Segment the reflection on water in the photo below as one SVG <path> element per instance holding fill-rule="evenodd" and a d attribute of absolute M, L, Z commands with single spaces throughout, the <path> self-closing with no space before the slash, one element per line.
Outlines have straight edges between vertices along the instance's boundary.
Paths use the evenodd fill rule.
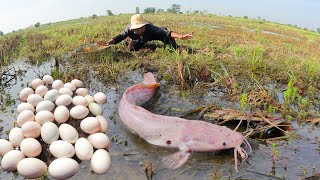
<path fill-rule="evenodd" d="M 259 30 L 249 29 L 242 28 L 242 29 L 247 30 L 250 32 L 254 32 L 259 33 L 259 32 L 265 34 L 273 35 L 275 36 L 279 36 L 287 38 L 297 40 L 298 42 L 299 38 L 290 36 L 283 34 L 275 32 L 267 31 L 263 30 Z"/>
<path fill-rule="evenodd" d="M 285 177 L 289 179 L 296 179 L 299 177 L 309 176 L 312 174 L 312 170 L 319 171 L 320 168 L 319 141 L 320 132 L 316 130 L 310 130 L 309 125 L 301 126 L 294 124 L 294 134 L 289 141 L 278 141 L 277 149 L 279 152 L 274 166 L 272 162 L 272 156 L 273 154 L 271 145 L 260 143 L 256 140 L 249 140 L 253 148 L 253 152 L 245 162 L 238 166 L 240 173 L 235 172 L 234 167 L 233 150 L 228 150 L 211 153 L 194 153 L 184 166 L 175 170 L 168 170 L 161 163 L 162 158 L 177 151 L 174 149 L 168 149 L 151 145 L 146 142 L 135 134 L 129 131 L 119 120 L 117 113 L 118 103 L 125 89 L 141 81 L 142 79 L 142 73 L 138 72 L 129 72 L 124 78 L 120 80 L 120 84 L 115 87 L 107 87 L 98 80 L 91 77 L 84 80 L 85 84 L 90 90 L 90 94 L 100 91 L 105 93 L 108 97 L 108 102 L 103 105 L 103 115 L 108 119 L 109 125 L 109 130 L 107 134 L 112 141 L 110 152 L 112 162 L 111 167 L 108 173 L 104 175 L 97 175 L 90 172 L 90 161 L 81 162 L 79 172 L 71 179 L 147 179 L 144 169 L 145 167 L 145 161 L 152 162 L 155 173 L 152 179 L 216 179 L 221 177 L 234 179 L 237 178 L 270 179 L 267 175 L 272 171 L 276 177 Z M 215 102 L 220 102 L 220 104 L 229 108 L 235 108 L 232 104 L 212 95 L 212 93 L 208 93 L 203 96 L 198 96 L 180 97 L 176 88 L 167 86 L 162 82 L 156 98 L 149 102 L 148 110 L 154 113 L 176 116 L 180 116 L 183 112 L 169 110 L 174 109 L 188 110 Z M 25 87 L 29 85 L 32 79 L 41 77 L 46 74 L 50 73 L 54 66 L 52 61 L 50 61 L 38 66 L 33 66 L 21 61 L 10 65 L 20 72 L 18 79 L 4 89 L 15 101 L 11 104 L 7 106 L 8 111 L 0 114 L 0 126 L 4 128 L 0 133 L 1 138 L 8 138 L 7 132 L 12 128 L 17 115 L 16 108 L 19 103 L 19 92 Z M 21 175 L 16 177 L 11 173 L 0 171 L 0 179 L 11 179 L 15 178 L 22 179 Z"/>

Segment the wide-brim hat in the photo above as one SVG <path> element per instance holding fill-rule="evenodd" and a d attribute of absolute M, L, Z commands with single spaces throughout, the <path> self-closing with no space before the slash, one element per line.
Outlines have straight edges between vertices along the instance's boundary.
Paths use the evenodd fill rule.
<path fill-rule="evenodd" d="M 139 14 L 135 14 L 137 15 L 133 15 L 131 18 L 131 24 L 130 28 L 131 30 L 140 28 L 147 24 L 148 24 L 148 22 L 144 20 L 143 16 Z"/>

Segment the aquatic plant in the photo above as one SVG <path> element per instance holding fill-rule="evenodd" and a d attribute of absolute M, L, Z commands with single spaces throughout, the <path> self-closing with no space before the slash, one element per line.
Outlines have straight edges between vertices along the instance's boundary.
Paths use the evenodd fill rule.
<path fill-rule="evenodd" d="M 245 110 L 247 106 L 247 94 L 245 93 L 243 94 L 242 94 L 240 102 L 240 107 L 242 111 L 246 111 Z"/>
<path fill-rule="evenodd" d="M 273 159 L 273 161 L 276 161 L 277 157 L 277 156 L 279 153 L 279 151 L 278 151 L 276 143 L 272 143 Z"/>
<path fill-rule="evenodd" d="M 301 98 L 301 96 L 299 96 L 298 92 L 298 88 L 294 86 L 294 84 L 296 81 L 296 79 L 294 75 L 292 73 L 290 76 L 289 82 L 288 82 L 286 90 L 283 92 L 284 102 L 284 104 L 289 105 L 291 105 L 296 99 L 297 98 Z"/>

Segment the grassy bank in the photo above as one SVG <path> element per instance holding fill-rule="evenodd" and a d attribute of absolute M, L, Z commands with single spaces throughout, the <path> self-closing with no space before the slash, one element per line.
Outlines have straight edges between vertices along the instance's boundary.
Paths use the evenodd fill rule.
<path fill-rule="evenodd" d="M 237 99 L 244 94 L 248 94 L 248 103 L 253 106 L 262 108 L 266 110 L 279 109 L 288 117 L 299 116 L 302 120 L 311 114 L 308 109 L 318 109 L 320 83 L 320 36 L 316 33 L 292 27 L 259 20 L 196 14 L 146 14 L 145 18 L 157 25 L 167 27 L 171 30 L 181 33 L 194 33 L 194 38 L 187 41 L 177 40 L 179 44 L 183 44 L 192 49 L 189 53 L 184 51 L 180 53 L 159 47 L 155 51 L 149 50 L 142 50 L 138 52 L 128 52 L 124 41 L 114 46 L 106 54 L 93 55 L 84 60 L 79 60 L 77 56 L 68 56 L 72 65 L 66 78 L 79 74 L 88 73 L 88 62 L 94 71 L 104 79 L 115 80 L 118 75 L 130 69 L 143 68 L 153 71 L 157 71 L 160 77 L 171 83 L 181 85 L 186 89 L 192 88 L 198 82 L 212 83 L 211 85 L 222 87 L 229 94 Z M 92 43 L 96 41 L 106 41 L 118 34 L 128 25 L 131 14 L 125 15 L 79 19 L 56 23 L 43 25 L 37 28 L 33 27 L 8 34 L 0 38 L 0 53 L 2 66 L 18 57 L 28 57 L 32 62 L 47 60 L 49 56 L 59 59 L 81 45 Z M 269 88 L 270 84 L 275 85 L 285 85 L 284 101 L 280 106 L 277 99 Z M 291 112 L 292 105 L 296 111 Z M 154 43 L 160 46 L 162 43 Z"/>

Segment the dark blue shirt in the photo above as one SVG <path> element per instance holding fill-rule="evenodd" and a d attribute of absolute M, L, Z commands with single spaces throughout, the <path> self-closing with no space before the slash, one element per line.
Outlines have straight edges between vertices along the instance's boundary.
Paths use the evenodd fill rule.
<path fill-rule="evenodd" d="M 145 31 L 141 36 L 136 33 L 132 30 L 130 30 L 130 26 L 129 26 L 122 32 L 118 35 L 113 38 L 115 40 L 115 44 L 119 43 L 120 42 L 126 38 L 129 37 L 133 40 L 137 40 L 138 42 L 143 44 L 149 41 L 155 40 L 159 40 L 165 43 L 166 44 L 170 41 L 171 35 L 171 31 L 170 31 L 165 28 L 161 28 L 154 25 L 150 23 L 145 25 Z"/>

